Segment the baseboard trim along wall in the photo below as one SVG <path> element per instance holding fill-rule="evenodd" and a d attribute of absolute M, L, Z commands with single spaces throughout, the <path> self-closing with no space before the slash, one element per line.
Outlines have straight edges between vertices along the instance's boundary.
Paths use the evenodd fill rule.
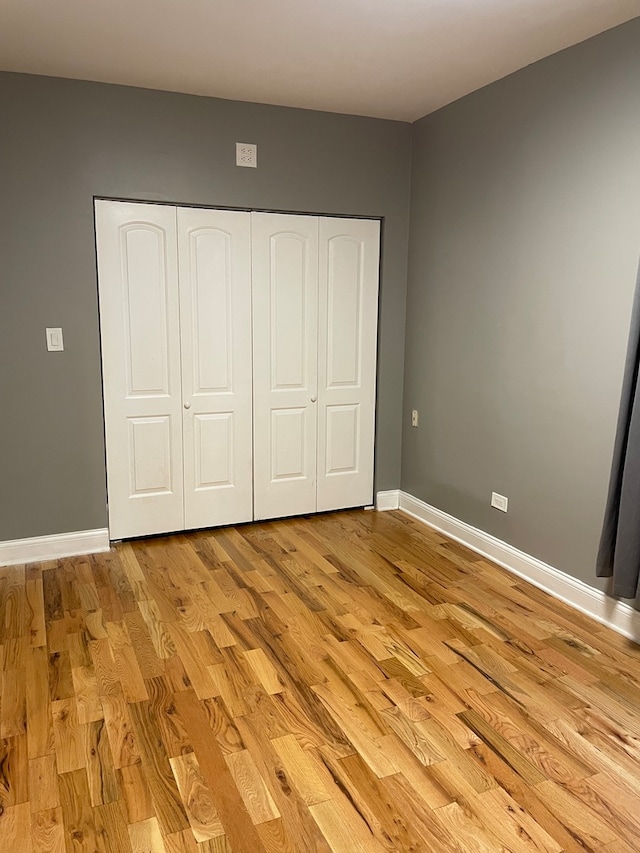
<path fill-rule="evenodd" d="M 379 511 L 398 510 L 399 506 L 399 502 L 400 490 L 389 490 L 387 491 L 381 491 L 376 493 L 376 509 Z"/>
<path fill-rule="evenodd" d="M 576 609 L 630 639 L 640 643 L 640 613 L 630 606 L 584 583 L 482 531 L 402 491 L 379 493 L 376 505 L 378 509 L 392 509 L 393 494 L 397 495 L 397 508 L 435 530 L 462 544 Z"/>
<path fill-rule="evenodd" d="M 0 566 L 7 566 L 31 562 L 35 562 L 94 553 L 105 552 L 109 550 L 109 533 L 107 528 L 75 532 L 0 542 Z"/>

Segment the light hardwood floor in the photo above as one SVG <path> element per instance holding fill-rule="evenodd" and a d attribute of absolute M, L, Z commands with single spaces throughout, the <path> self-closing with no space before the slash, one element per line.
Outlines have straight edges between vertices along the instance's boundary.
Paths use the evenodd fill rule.
<path fill-rule="evenodd" d="M 0 726 L 0 852 L 7 853 L 215 853 L 400 851 L 630 853 L 640 850 L 640 657 L 638 647 L 401 514 L 357 511 L 124 543 L 108 554 L 0 570 L 0 637 L 2 672 Z"/>

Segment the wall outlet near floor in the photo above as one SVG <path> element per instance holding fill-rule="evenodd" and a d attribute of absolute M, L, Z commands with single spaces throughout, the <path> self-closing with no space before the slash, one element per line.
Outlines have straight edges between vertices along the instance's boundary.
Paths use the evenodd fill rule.
<path fill-rule="evenodd" d="M 508 498 L 504 496 L 494 492 L 492 492 L 491 501 L 491 506 L 502 511 L 506 513 L 508 510 Z"/>
<path fill-rule="evenodd" d="M 419 421 L 418 410 L 412 410 L 411 421 L 412 428 L 413 427 L 418 427 L 419 423 Z"/>
<path fill-rule="evenodd" d="M 236 145 L 236 166 L 249 167 L 257 168 L 257 144 L 241 143 L 237 142 Z"/>

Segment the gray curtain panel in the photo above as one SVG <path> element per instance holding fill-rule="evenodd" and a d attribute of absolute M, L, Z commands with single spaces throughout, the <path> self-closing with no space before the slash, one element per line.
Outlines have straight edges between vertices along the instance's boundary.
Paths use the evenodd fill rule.
<path fill-rule="evenodd" d="M 596 573 L 598 577 L 613 577 L 613 595 L 622 598 L 637 598 L 640 572 L 640 272 L 639 268 L 633 309 L 612 467 L 607 502 L 597 561 Z"/>

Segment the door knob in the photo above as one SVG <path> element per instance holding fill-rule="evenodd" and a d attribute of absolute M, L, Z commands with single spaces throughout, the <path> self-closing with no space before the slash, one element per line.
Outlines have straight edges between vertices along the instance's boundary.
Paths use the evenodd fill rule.
<path fill-rule="evenodd" d="M 191 403 L 189 402 L 185 402 L 184 404 L 184 408 L 188 410 L 189 409 L 191 408 Z"/>
<path fill-rule="evenodd" d="M 311 398 L 311 402 L 314 403 L 317 401 L 317 396 L 312 396 Z"/>

